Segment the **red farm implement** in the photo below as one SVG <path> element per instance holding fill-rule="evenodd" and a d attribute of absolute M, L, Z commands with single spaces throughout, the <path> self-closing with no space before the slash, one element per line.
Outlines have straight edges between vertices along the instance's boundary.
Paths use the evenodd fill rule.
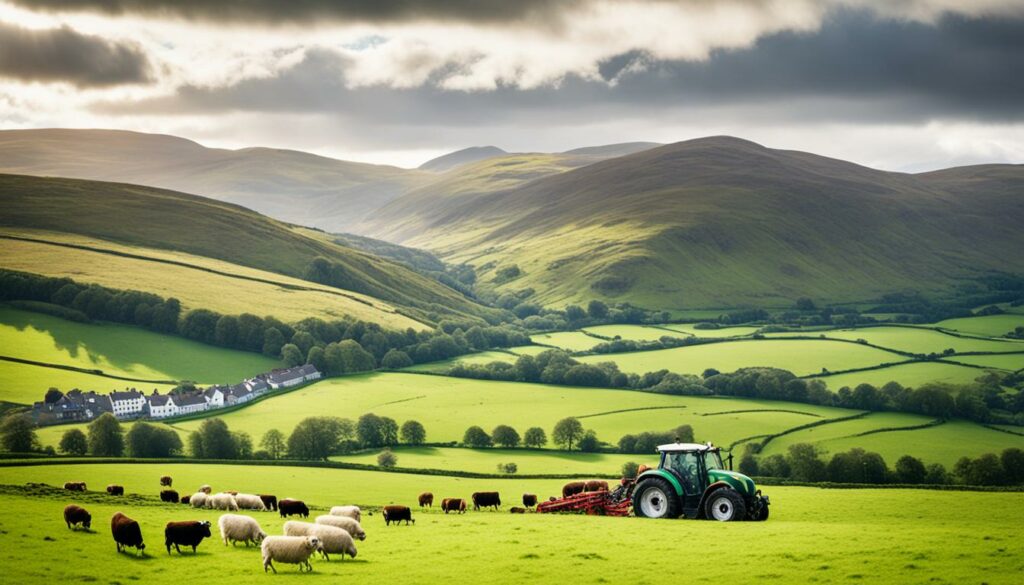
<path fill-rule="evenodd" d="M 582 513 L 590 515 L 626 516 L 630 514 L 632 505 L 631 496 L 633 484 L 632 480 L 625 480 L 618 488 L 612 491 L 597 491 L 580 493 L 567 497 L 537 504 L 536 510 L 540 513 Z"/>

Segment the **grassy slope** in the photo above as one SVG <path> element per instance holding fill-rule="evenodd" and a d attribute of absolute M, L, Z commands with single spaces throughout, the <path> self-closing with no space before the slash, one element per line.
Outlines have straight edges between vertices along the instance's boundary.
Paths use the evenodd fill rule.
<path fill-rule="evenodd" d="M 663 337 L 669 337 L 684 338 L 689 336 L 687 333 L 667 330 L 659 327 L 652 327 L 636 325 L 604 325 L 602 326 L 586 327 L 583 331 L 604 337 L 608 337 L 612 338 L 619 337 L 626 340 L 645 341 L 656 341 Z"/>
<path fill-rule="evenodd" d="M 651 543 L 700 542 L 703 556 L 716 561 L 686 563 L 687 580 L 744 584 L 780 582 L 968 583 L 980 578 L 994 585 L 1017 584 L 1024 559 L 1017 532 L 1024 519 L 1018 494 L 942 492 L 915 490 L 824 490 L 812 488 L 769 487 L 774 507 L 769 522 L 726 524 L 682 520 L 657 522 L 633 518 L 525 515 L 485 512 L 455 516 L 415 511 L 416 526 L 386 529 L 379 515 L 366 517 L 367 540 L 358 543 L 359 555 L 354 561 L 314 561 L 313 575 L 299 577 L 293 566 L 280 567 L 275 580 L 343 580 L 368 584 L 472 583 L 482 585 L 517 582 L 542 584 L 656 582 L 652 568 L 665 566 L 665 549 Z M 263 577 L 258 550 L 203 542 L 196 557 L 164 554 L 160 531 L 168 520 L 203 519 L 216 523 L 218 512 L 187 511 L 173 504 L 132 505 L 91 495 L 32 497 L 4 495 L 0 497 L 0 560 L 11 583 L 108 581 L 178 584 L 215 571 L 218 584 L 247 584 Z M 290 468 L 273 469 L 220 466 L 82 466 L 69 469 L 52 466 L 3 470 L 10 483 L 38 482 L 61 483 L 71 472 L 97 487 L 116 480 L 132 492 L 156 493 L 156 479 L 168 470 L 187 487 L 209 482 L 216 486 L 293 495 L 322 506 L 339 503 L 382 504 L 392 501 L 413 505 L 415 495 L 428 488 L 438 497 L 465 496 L 475 490 L 499 489 L 509 502 L 521 493 L 554 494 L 561 481 L 469 480 L 361 472 Z M 110 515 L 121 509 L 140 522 L 150 553 L 142 559 L 117 554 L 106 527 Z M 93 512 L 95 533 L 71 532 L 61 523 L 60 508 L 75 500 Z M 283 520 L 271 514 L 256 515 L 267 533 L 280 534 Z M 42 551 L 52 549 L 74 554 L 75 562 L 56 562 Z M 34 518 L 31 530 L 25 528 L 24 517 Z M 948 520 L 950 509 L 957 510 L 955 523 Z M 950 543 L 956 543 L 956 554 L 950 554 Z"/>
<path fill-rule="evenodd" d="M 943 382 L 957 384 L 965 384 L 973 382 L 976 378 L 984 374 L 984 370 L 944 363 L 926 362 L 892 366 L 881 369 L 819 377 L 831 390 L 836 391 L 844 386 L 854 387 L 862 383 L 869 383 L 877 387 L 894 380 L 905 386 L 916 387 L 929 382 Z M 950 358 L 957 361 L 970 361 L 969 357 Z"/>
<path fill-rule="evenodd" d="M 657 458 L 647 455 L 592 453 L 570 453 L 551 451 L 422 447 L 403 447 L 392 450 L 398 458 L 398 465 L 402 467 L 483 473 L 496 473 L 497 462 L 513 462 L 517 464 L 519 474 L 618 474 L 623 464 L 629 461 L 649 461 Z M 377 465 L 378 449 L 353 455 L 331 457 L 332 460 L 371 465 Z"/>
<path fill-rule="evenodd" d="M 1014 227 L 1024 212 L 1012 190 L 989 189 L 985 179 L 961 183 L 941 176 L 917 176 L 883 172 L 805 153 L 772 150 L 738 139 L 715 137 L 670 145 L 521 183 L 497 180 L 501 169 L 474 166 L 445 189 L 425 188 L 398 199 L 372 215 L 362 228 L 370 235 L 431 248 L 456 261 L 468 261 L 478 266 L 518 264 L 525 275 L 496 287 L 499 291 L 535 288 L 540 302 L 557 305 L 600 297 L 666 309 L 754 304 L 788 306 L 800 295 L 835 301 L 861 300 L 902 288 L 946 290 L 959 278 L 988 269 L 1021 271 L 1024 260 L 1012 250 L 1024 248 L 1024 236 Z M 1023 167 L 997 167 L 983 172 L 1008 175 L 1019 186 Z M 484 270 L 480 281 L 486 284 L 494 273 Z"/>
<path fill-rule="evenodd" d="M 1002 340 L 987 340 L 957 337 L 928 329 L 904 327 L 872 327 L 860 329 L 823 331 L 819 334 L 831 338 L 852 340 L 863 339 L 870 343 L 884 347 L 915 353 L 940 353 L 947 349 L 953 349 L 956 353 L 969 352 L 1024 352 L 1024 341 Z M 778 334 L 782 336 L 795 334 Z"/>
<path fill-rule="evenodd" d="M 434 310 L 478 314 L 486 310 L 456 292 L 401 266 L 364 253 L 299 234 L 286 225 L 241 207 L 182 193 L 132 185 L 64 179 L 49 179 L 0 174 L 0 202 L 7 211 L 0 220 L 0 226 L 65 232 L 98 238 L 125 245 L 169 250 L 217 259 L 239 265 L 301 278 L 308 263 L 316 257 L 325 257 L 343 267 L 356 291 L 396 304 L 416 308 L 420 313 Z"/>
<path fill-rule="evenodd" d="M 1012 331 L 1019 326 L 1024 326 L 1024 314 L 1006 314 L 1004 315 L 980 316 L 951 319 L 939 322 L 935 325 L 972 335 L 1001 336 Z"/>
<path fill-rule="evenodd" d="M 80 324 L 49 316 L 0 307 L 0 355 L 49 363 L 101 370 L 107 374 L 124 377 L 157 380 L 191 380 L 203 383 L 232 383 L 252 375 L 280 367 L 280 362 L 256 354 L 213 347 L 175 337 L 162 335 L 133 327 L 109 324 Z M 0 387 L 0 400 L 24 402 L 12 398 L 34 392 L 35 400 L 41 400 L 46 389 L 54 385 L 65 391 L 72 388 L 58 386 L 49 380 L 49 375 L 55 371 L 29 366 L 38 375 L 38 379 L 22 379 Z M 123 387 L 124 382 L 111 380 L 110 387 Z"/>
<path fill-rule="evenodd" d="M 65 391 L 76 388 L 85 391 L 91 390 L 102 393 L 134 387 L 149 393 L 155 388 L 164 393 L 172 389 L 173 385 L 124 381 L 100 376 L 39 366 L 0 361 L 0 400 L 22 404 L 30 404 L 41 399 L 48 388 L 55 387 Z M 55 445 L 59 440 L 59 435 L 66 429 L 60 428 L 43 432 L 53 434 L 58 437 L 51 442 Z"/>
<path fill-rule="evenodd" d="M 531 335 L 531 341 L 536 344 L 546 345 L 563 349 L 569 351 L 586 351 L 603 342 L 603 340 L 585 334 L 577 331 L 566 331 Z"/>
<path fill-rule="evenodd" d="M 282 220 L 329 229 L 343 230 L 373 209 L 393 199 L 406 190 L 430 178 L 429 174 L 395 167 L 347 162 L 295 151 L 261 148 L 230 150 L 206 148 L 194 142 L 171 136 L 104 130 L 47 129 L 6 131 L 0 132 L 0 172 L 133 183 L 193 193 L 245 206 Z"/>

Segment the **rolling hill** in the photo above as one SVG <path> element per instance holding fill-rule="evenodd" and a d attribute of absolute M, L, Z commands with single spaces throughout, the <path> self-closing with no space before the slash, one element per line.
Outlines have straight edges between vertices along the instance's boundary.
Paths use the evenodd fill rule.
<path fill-rule="evenodd" d="M 485 146 L 483 147 L 471 147 L 463 149 L 429 160 L 418 167 L 421 170 L 435 172 L 445 172 L 462 165 L 501 156 L 508 154 L 506 151 L 494 146 Z"/>
<path fill-rule="evenodd" d="M 516 155 L 478 162 L 388 203 L 358 226 L 361 234 L 433 250 L 447 260 L 476 265 L 482 286 L 501 292 L 533 288 L 535 301 L 557 306 L 591 299 L 626 300 L 650 308 L 673 309 L 700 307 L 787 306 L 802 296 L 833 302 L 861 301 L 898 290 L 946 291 L 965 280 L 990 271 L 1024 272 L 1024 233 L 1018 228 L 1024 217 L 1024 165 L 986 165 L 914 175 L 882 171 L 808 153 L 773 149 L 732 137 L 711 137 L 668 145 L 573 168 L 576 155 Z M 520 277 L 494 283 L 495 271 L 515 264 L 521 269 Z"/>
<path fill-rule="evenodd" d="M 173 136 L 109 130 L 42 129 L 0 131 L 0 172 L 41 176 L 55 176 L 139 184 L 192 193 L 241 205 L 284 221 L 340 231 L 372 210 L 431 177 L 429 173 L 392 167 L 343 161 L 297 151 L 266 148 L 231 150 L 208 148 L 189 140 Z"/>
<path fill-rule="evenodd" d="M 374 321 L 374 313 L 393 314 L 397 311 L 427 323 L 445 315 L 483 316 L 493 312 L 438 282 L 388 260 L 303 234 L 296 228 L 235 205 L 178 192 L 126 184 L 0 174 L 0 204 L 4 209 L 0 225 L 6 235 L 2 267 L 53 274 L 53 267 L 69 260 L 69 254 L 79 254 L 59 274 L 81 279 L 87 268 L 94 271 L 84 277 L 87 283 L 102 276 L 113 280 L 99 283 L 117 288 L 141 288 L 135 274 L 138 265 L 157 270 L 153 287 L 168 284 L 186 286 L 200 296 L 193 305 L 203 306 L 203 294 L 217 301 L 233 298 L 232 288 L 251 282 L 269 289 L 254 295 L 258 297 L 281 290 L 295 297 L 295 291 L 321 295 L 320 305 L 335 304 L 339 313 L 348 313 L 343 302 L 371 313 L 352 315 Z M 192 270 L 189 275 L 159 277 L 159 271 Z M 227 278 L 224 286 L 206 288 L 204 283 Z M 404 328 L 411 324 L 405 316 L 404 321 L 387 324 Z M 118 270 L 102 271 L 123 262 L 130 263 Z"/>

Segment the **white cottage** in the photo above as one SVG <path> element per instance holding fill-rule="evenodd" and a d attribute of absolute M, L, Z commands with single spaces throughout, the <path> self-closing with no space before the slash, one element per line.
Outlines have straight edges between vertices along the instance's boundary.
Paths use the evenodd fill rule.
<path fill-rule="evenodd" d="M 146 396 L 141 392 L 132 389 L 128 391 L 115 391 L 110 393 L 110 400 L 113 414 L 118 418 L 131 418 L 143 414 L 147 404 Z"/>

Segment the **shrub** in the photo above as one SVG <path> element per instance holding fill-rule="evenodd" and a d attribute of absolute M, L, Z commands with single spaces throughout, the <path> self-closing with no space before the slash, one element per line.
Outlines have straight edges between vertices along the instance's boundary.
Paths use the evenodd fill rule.
<path fill-rule="evenodd" d="M 390 468 L 396 466 L 397 462 L 397 457 L 391 450 L 386 448 L 378 455 L 377 460 L 378 466 L 386 468 Z"/>

